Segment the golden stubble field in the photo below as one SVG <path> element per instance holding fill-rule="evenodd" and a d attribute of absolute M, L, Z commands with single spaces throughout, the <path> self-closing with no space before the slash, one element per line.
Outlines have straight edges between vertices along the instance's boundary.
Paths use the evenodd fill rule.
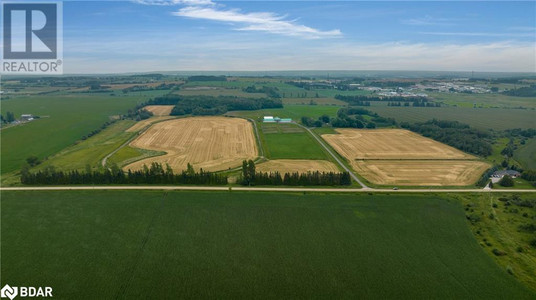
<path fill-rule="evenodd" d="M 376 129 L 372 130 L 348 129 L 335 129 L 340 134 L 326 134 L 321 136 L 338 152 L 345 157 L 353 160 L 358 159 L 474 159 L 475 157 L 449 146 L 404 129 Z"/>
<path fill-rule="evenodd" d="M 175 105 L 148 105 L 143 108 L 153 113 L 154 116 L 169 116 L 174 106 Z"/>
<path fill-rule="evenodd" d="M 354 170 L 369 181 L 375 184 L 384 185 L 433 186 L 464 186 L 473 184 L 489 166 L 489 164 L 478 160 L 473 156 L 446 145 L 403 129 L 376 129 L 372 130 L 358 129 L 335 129 L 339 134 L 327 134 L 321 135 L 337 152 L 347 159 Z"/>
<path fill-rule="evenodd" d="M 164 164 L 168 163 L 176 172 L 184 170 L 189 162 L 197 170 L 217 171 L 240 166 L 243 160 L 257 158 L 257 147 L 251 123 L 244 119 L 220 117 L 193 117 L 191 118 L 175 119 L 154 124 L 141 135 L 130 143 L 132 147 L 158 151 L 166 151 L 166 155 L 144 159 L 125 166 L 125 170 L 130 169 L 134 170 L 141 169 L 145 165 L 149 166 L 153 161 Z"/>
<path fill-rule="evenodd" d="M 256 165 L 256 170 L 262 172 L 278 172 L 282 174 L 285 173 L 296 173 L 294 172 L 302 173 L 313 172 L 317 171 L 322 172 L 340 172 L 336 165 L 331 162 L 324 160 L 307 160 L 285 159 L 279 159 L 277 160 L 272 160 L 265 162 Z"/>

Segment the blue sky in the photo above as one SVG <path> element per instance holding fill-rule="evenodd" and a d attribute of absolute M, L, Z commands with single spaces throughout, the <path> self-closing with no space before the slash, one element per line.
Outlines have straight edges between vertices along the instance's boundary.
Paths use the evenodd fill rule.
<path fill-rule="evenodd" d="M 63 5 L 64 15 L 64 70 L 68 73 L 94 73 L 199 70 L 401 70 L 494 71 L 536 72 L 536 2 L 448 2 L 282 1 L 147 0 L 131 1 L 65 1 Z"/>

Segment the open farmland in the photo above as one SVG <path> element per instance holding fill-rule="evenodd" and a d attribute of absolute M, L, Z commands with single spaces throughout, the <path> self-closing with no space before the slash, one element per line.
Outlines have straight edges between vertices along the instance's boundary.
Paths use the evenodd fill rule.
<path fill-rule="evenodd" d="M 151 112 L 155 116 L 169 116 L 174 106 L 175 105 L 148 105 L 143 108 Z"/>
<path fill-rule="evenodd" d="M 481 161 L 461 160 L 354 160 L 350 164 L 357 172 L 368 180 L 376 184 L 383 185 L 411 185 L 434 186 L 465 186 L 473 184 L 478 180 L 483 172 L 491 166 Z"/>
<path fill-rule="evenodd" d="M 186 96 L 190 96 L 203 95 L 216 97 L 221 96 L 233 96 L 237 97 L 258 98 L 263 98 L 267 95 L 263 93 L 248 93 L 244 92 L 240 89 L 234 88 L 228 88 L 206 87 L 186 87 L 174 92 L 176 94 Z"/>
<path fill-rule="evenodd" d="M 448 196 L 416 194 L 402 195 L 368 194 L 292 194 L 229 192 L 100 191 L 46 191 L 12 192 L 2 191 L 2 262 L 1 266 L 2 280 L 14 286 L 26 286 L 31 273 L 31 283 L 37 286 L 53 286 L 55 299 L 212 298 L 238 299 L 267 298 L 432 299 L 534 299 L 536 295 L 491 259 L 478 243 L 468 227 L 465 214 L 460 202 Z"/>
<path fill-rule="evenodd" d="M 278 160 L 272 160 L 256 165 L 256 170 L 262 172 L 278 172 L 282 174 L 285 173 L 295 173 L 293 172 L 303 173 L 319 171 L 322 172 L 340 172 L 336 165 L 331 162 L 324 160 L 302 160 L 280 159 Z"/>
<path fill-rule="evenodd" d="M 476 160 L 476 157 L 469 155 L 449 146 L 440 143 L 406 130 L 398 129 L 378 129 L 374 130 L 344 129 L 336 129 L 338 134 L 323 134 L 322 137 L 341 155 L 346 158 L 355 171 L 372 183 L 382 185 L 435 186 L 463 186 L 470 185 L 477 181 L 482 173 L 489 168 L 489 164 Z"/>
<path fill-rule="evenodd" d="M 239 166 L 244 160 L 257 158 L 257 147 L 251 123 L 243 119 L 219 117 L 194 117 L 161 122 L 153 125 L 139 137 L 132 141 L 130 145 L 139 148 L 157 151 L 166 151 L 166 155 L 141 160 L 125 166 L 124 169 L 140 169 L 145 165 L 149 165 L 153 162 L 168 164 L 176 171 L 184 170 L 189 162 L 197 169 L 203 168 L 208 171 L 217 171 Z"/>
<path fill-rule="evenodd" d="M 475 157 L 454 148 L 404 129 L 381 129 L 369 130 L 347 129 L 335 129 L 340 134 L 326 135 L 321 136 L 331 144 L 334 149 L 340 154 L 353 160 L 358 159 L 470 159 Z"/>
<path fill-rule="evenodd" d="M 125 131 L 130 132 L 137 132 L 150 125 L 154 123 L 160 122 L 166 120 L 172 119 L 177 117 L 169 116 L 154 116 L 147 119 L 136 122 L 136 123 Z"/>
<path fill-rule="evenodd" d="M 371 106 L 366 109 L 377 113 L 383 117 L 393 118 L 398 122 L 424 122 L 433 119 L 458 121 L 479 129 L 487 129 L 502 130 L 516 128 L 522 128 L 527 129 L 536 127 L 536 122 L 534 117 L 536 113 L 533 109 L 528 109 L 475 108 L 455 107 L 441 107 L 437 108 L 427 107 L 401 107 L 379 106 Z"/>
<path fill-rule="evenodd" d="M 52 155 L 64 149 L 94 130 L 100 128 L 102 124 L 110 120 L 110 116 L 126 113 L 128 109 L 145 100 L 145 97 L 133 96 L 126 96 L 116 97 L 104 95 L 84 95 L 67 95 L 20 97 L 1 101 L 2 112 L 12 111 L 17 118 L 22 114 L 31 114 L 41 116 L 41 118 L 25 124 L 1 129 L 1 174 L 19 170 L 29 156 L 35 155 L 41 159 Z"/>

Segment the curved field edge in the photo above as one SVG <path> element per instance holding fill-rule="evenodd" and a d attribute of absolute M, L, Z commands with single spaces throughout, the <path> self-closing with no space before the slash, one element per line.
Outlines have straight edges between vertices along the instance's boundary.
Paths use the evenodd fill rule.
<path fill-rule="evenodd" d="M 330 194 L 286 194 L 231 192 L 95 191 L 2 192 L 2 279 L 15 286 L 27 284 L 31 273 L 31 284 L 53 286 L 56 298 L 122 298 L 145 297 L 170 298 L 179 296 L 184 298 L 217 296 L 228 298 L 336 297 L 340 298 L 444 298 L 531 299 L 536 295 L 495 263 L 479 246 L 467 225 L 460 201 L 447 196 L 370 194 L 354 195 Z"/>
<path fill-rule="evenodd" d="M 176 171 L 185 170 L 187 164 L 191 164 L 194 168 L 210 171 L 218 171 L 230 169 L 240 166 L 243 160 L 254 159 L 258 157 L 257 141 L 255 137 L 253 125 L 247 120 L 239 118 L 230 118 L 214 116 L 182 118 L 157 123 L 151 126 L 129 144 L 132 147 L 156 151 L 164 151 L 167 155 L 135 161 L 122 168 L 136 170 L 142 168 L 144 164 L 149 164 L 153 162 L 168 164 Z"/>

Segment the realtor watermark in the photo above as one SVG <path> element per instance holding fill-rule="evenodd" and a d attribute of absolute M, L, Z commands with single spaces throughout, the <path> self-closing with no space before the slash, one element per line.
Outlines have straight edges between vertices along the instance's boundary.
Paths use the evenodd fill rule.
<path fill-rule="evenodd" d="M 48 298 L 53 297 L 52 291 L 53 291 L 51 287 L 17 287 L 9 286 L 7 283 L 0 291 L 0 298 L 8 298 L 12 300 L 17 297 L 24 298 L 48 297 Z"/>
<path fill-rule="evenodd" d="M 3 43 L 3 49 L 1 67 L 2 74 L 33 75 L 57 75 L 63 73 L 63 11 L 61 2 L 44 2 L 28 1 L 6 2 L 2 1 L 2 21 L 3 29 L 2 33 Z"/>

